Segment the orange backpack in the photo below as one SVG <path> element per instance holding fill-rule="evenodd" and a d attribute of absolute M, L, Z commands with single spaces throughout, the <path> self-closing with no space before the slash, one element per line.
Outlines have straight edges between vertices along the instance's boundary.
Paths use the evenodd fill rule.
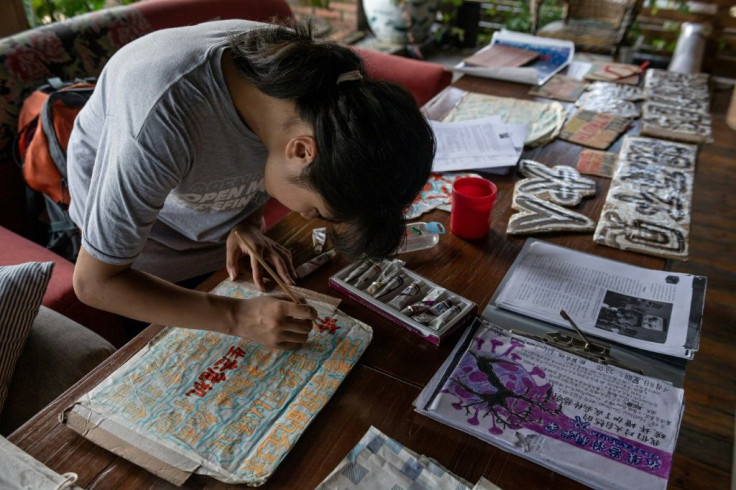
<path fill-rule="evenodd" d="M 40 87 L 25 99 L 19 117 L 16 159 L 22 167 L 24 178 L 29 188 L 43 195 L 48 224 L 49 241 L 47 247 L 74 261 L 79 251 L 80 241 L 79 231 L 68 215 L 70 197 L 67 184 L 66 157 L 67 146 L 76 116 L 94 91 L 94 79 L 78 80 L 74 82 L 62 82 L 59 78 L 49 80 L 47 84 Z"/>

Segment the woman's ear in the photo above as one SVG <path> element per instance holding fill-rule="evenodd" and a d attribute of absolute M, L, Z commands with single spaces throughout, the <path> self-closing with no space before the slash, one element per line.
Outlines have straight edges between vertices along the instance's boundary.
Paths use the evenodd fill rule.
<path fill-rule="evenodd" d="M 287 144 L 285 151 L 288 160 L 304 166 L 310 165 L 317 155 L 317 145 L 314 137 L 307 135 L 302 135 L 290 139 Z"/>

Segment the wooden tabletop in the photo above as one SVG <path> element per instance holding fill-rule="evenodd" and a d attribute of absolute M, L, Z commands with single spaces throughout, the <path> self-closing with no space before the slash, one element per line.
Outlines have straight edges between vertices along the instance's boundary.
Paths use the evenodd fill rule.
<path fill-rule="evenodd" d="M 456 474 L 474 483 L 482 476 L 505 489 L 525 488 L 583 489 L 580 484 L 414 412 L 412 403 L 460 338 L 457 331 L 437 347 L 329 288 L 326 280 L 349 262 L 340 257 L 300 282 L 300 286 L 342 298 L 342 311 L 369 324 L 375 330 L 372 342 L 357 365 L 289 453 L 264 488 L 312 489 L 324 479 L 372 425 L 415 452 L 431 457 Z M 591 233 L 560 233 L 536 236 L 554 243 L 640 266 L 717 276 L 709 281 L 700 350 L 689 364 L 685 384 L 686 410 L 670 480 L 670 488 L 727 488 L 730 483 L 735 395 L 736 321 L 733 290 L 736 266 L 726 249 L 736 243 L 732 225 L 736 205 L 727 181 L 733 182 L 736 171 L 726 166 L 734 154 L 736 134 L 725 126 L 722 114 L 714 104 L 714 144 L 706 146 L 700 153 L 691 235 L 691 260 L 687 263 L 670 263 L 658 258 L 593 244 Z M 151 326 L 9 437 L 11 441 L 58 472 L 77 472 L 80 486 L 99 488 L 166 488 L 172 485 L 82 438 L 58 422 L 58 414 L 111 373 L 163 327 Z M 505 232 L 510 215 L 511 194 L 516 175 L 503 176 L 488 176 L 499 188 L 489 234 L 479 241 L 466 241 L 447 233 L 435 248 L 403 255 L 408 268 L 477 303 L 480 314 L 527 239 L 508 236 Z M 325 223 L 308 221 L 293 213 L 271 230 L 269 235 L 291 249 L 297 264 L 311 257 L 311 230 Z M 557 140 L 523 155 L 551 166 L 565 164 L 574 166 L 581 147 Z M 455 85 L 461 89 L 526 99 L 529 86 L 464 76 Z M 597 195 L 575 209 L 597 221 L 610 181 L 596 176 Z M 194 476 L 185 483 L 186 488 L 225 488 L 229 486 L 207 477 Z M 441 222 L 449 229 L 449 213 L 435 210 L 419 220 Z M 208 290 L 226 277 L 222 270 L 200 286 Z M 701 190 L 704 184 L 723 191 L 720 200 Z M 714 215 L 729 203 L 724 217 Z M 618 150 L 620 139 L 611 149 Z"/>

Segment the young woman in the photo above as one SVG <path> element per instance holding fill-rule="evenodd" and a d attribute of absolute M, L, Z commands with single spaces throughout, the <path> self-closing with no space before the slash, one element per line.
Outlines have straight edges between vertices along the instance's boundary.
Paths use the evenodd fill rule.
<path fill-rule="evenodd" d="M 270 297 L 240 300 L 215 296 L 178 287 L 173 283 L 214 271 L 225 263 L 232 278 L 238 277 L 240 260 L 252 249 L 271 263 L 284 281 L 294 283 L 289 251 L 262 234 L 260 210 L 270 195 L 305 217 L 331 221 L 337 248 L 350 255 L 387 256 L 401 243 L 404 210 L 427 181 L 434 153 L 434 135 L 410 94 L 398 85 L 366 79 L 360 58 L 351 49 L 332 43 L 313 40 L 307 26 L 297 25 L 287 28 L 236 20 L 158 31 L 134 41 L 117 52 L 104 68 L 92 97 L 77 118 L 68 151 L 71 215 L 83 233 L 83 246 L 75 268 L 74 285 L 79 298 L 90 305 L 142 321 L 212 330 L 241 336 L 271 347 L 295 349 L 305 342 L 315 314 L 313 308 Z M 255 283 L 262 287 L 262 271 L 253 257 L 249 258 Z"/>

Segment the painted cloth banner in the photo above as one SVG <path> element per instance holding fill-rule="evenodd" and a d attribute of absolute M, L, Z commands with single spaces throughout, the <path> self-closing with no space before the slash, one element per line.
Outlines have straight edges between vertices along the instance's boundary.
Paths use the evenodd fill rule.
<path fill-rule="evenodd" d="M 683 409 L 683 390 L 662 381 L 615 367 L 590 361 L 535 340 L 512 334 L 479 318 L 415 402 L 419 412 L 595 488 L 648 489 L 666 489 Z"/>
<path fill-rule="evenodd" d="M 329 305 L 309 301 L 319 312 L 318 328 L 313 329 L 306 344 L 298 351 L 271 350 L 242 338 L 198 330 L 167 327 L 145 347 L 68 410 L 79 414 L 130 445 L 182 471 L 208 475 L 224 482 L 260 485 L 270 476 L 310 423 L 331 397 L 367 347 L 372 337 L 372 329 Z M 240 283 L 224 281 L 212 292 L 236 298 L 247 298 L 263 294 Z"/>

